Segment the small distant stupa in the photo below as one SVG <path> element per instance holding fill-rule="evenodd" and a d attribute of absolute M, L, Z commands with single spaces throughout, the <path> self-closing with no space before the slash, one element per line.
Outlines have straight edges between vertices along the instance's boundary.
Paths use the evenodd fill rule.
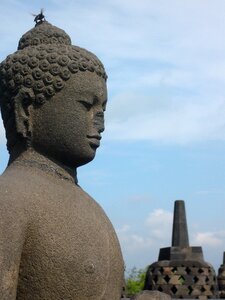
<path fill-rule="evenodd" d="M 219 297 L 223 299 L 225 298 L 225 251 L 223 254 L 223 262 L 220 267 L 218 271 L 218 278 L 217 276 L 218 283 L 219 293 Z"/>
<path fill-rule="evenodd" d="M 173 232 L 172 237 L 172 246 L 170 247 L 160 249 L 158 261 L 150 265 L 147 271 L 145 285 L 144 289 L 149 290 L 157 290 L 169 294 L 173 298 L 190 298 L 195 299 L 199 298 L 203 299 L 212 298 L 218 298 L 218 290 L 215 271 L 211 265 L 204 261 L 202 249 L 201 247 L 190 247 L 189 244 L 188 232 L 185 209 L 185 204 L 183 200 L 176 200 L 174 207 Z"/>

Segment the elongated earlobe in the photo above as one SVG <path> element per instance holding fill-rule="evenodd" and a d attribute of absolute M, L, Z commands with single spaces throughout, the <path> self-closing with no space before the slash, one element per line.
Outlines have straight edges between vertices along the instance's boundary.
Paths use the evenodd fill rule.
<path fill-rule="evenodd" d="M 15 120 L 16 130 L 18 135 L 24 139 L 28 141 L 30 140 L 32 129 L 32 122 L 30 112 L 30 106 L 34 98 L 34 94 L 32 90 L 28 89 L 22 89 L 16 97 L 15 96 L 14 102 Z"/>

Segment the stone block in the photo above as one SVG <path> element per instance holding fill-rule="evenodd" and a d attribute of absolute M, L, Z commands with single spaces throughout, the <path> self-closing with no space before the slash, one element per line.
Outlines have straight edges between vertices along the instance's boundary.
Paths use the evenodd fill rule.
<path fill-rule="evenodd" d="M 138 294 L 131 298 L 131 300 L 171 300 L 171 296 L 170 296 L 167 294 L 157 291 L 143 291 L 139 293 Z"/>

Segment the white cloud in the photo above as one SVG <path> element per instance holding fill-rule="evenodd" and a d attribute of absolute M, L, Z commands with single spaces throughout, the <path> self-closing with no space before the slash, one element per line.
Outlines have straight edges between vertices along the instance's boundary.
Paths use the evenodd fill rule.
<path fill-rule="evenodd" d="M 200 1 L 181 4 L 177 1 L 173 1 L 173 5 L 160 2 L 156 4 L 149 3 L 151 13 L 156 18 L 151 18 L 147 26 L 143 28 L 140 42 L 137 47 L 130 47 L 128 52 L 122 51 L 121 60 L 124 52 L 130 58 L 129 63 L 132 67 L 123 66 L 124 74 L 119 74 L 121 83 L 115 82 L 110 83 L 114 89 L 119 86 L 119 92 L 111 99 L 111 103 L 108 123 L 109 137 L 113 139 L 129 139 L 133 140 L 140 139 L 160 142 L 181 144 L 205 140 L 225 140 L 224 132 L 225 124 L 224 112 L 225 100 L 224 86 L 225 80 L 224 68 L 225 56 L 225 42 L 220 40 L 224 33 L 225 24 L 219 11 L 219 6 L 225 6 L 221 1 L 213 4 L 208 1 L 204 2 Z M 148 68 L 138 69 L 138 61 L 143 64 L 143 59 Z M 162 20 L 156 27 L 152 26 L 156 20 Z M 149 35 L 149 40 L 143 37 L 143 31 L 146 36 Z M 164 105 L 158 106 L 157 101 Z M 143 15 L 143 21 L 146 15 L 146 11 Z M 140 8 L 135 16 L 139 14 Z M 132 77 L 130 72 L 134 72 Z M 146 5 L 145 1 L 142 8 Z"/>
<path fill-rule="evenodd" d="M 199 245 L 203 247 L 205 246 L 207 247 L 214 248 L 218 248 L 218 247 L 223 245 L 224 244 L 225 232 L 197 232 L 196 234 L 195 232 L 193 239 L 193 243 L 198 246 Z"/>
<path fill-rule="evenodd" d="M 134 233 L 134 229 L 129 226 L 131 225 L 125 225 L 121 228 L 116 230 L 120 241 L 123 252 L 126 257 L 132 255 L 136 255 L 141 252 L 151 248 L 151 247 L 155 246 L 155 240 L 150 237 L 148 237 L 144 234 L 140 234 Z"/>
<path fill-rule="evenodd" d="M 146 219 L 140 224 L 140 223 L 136 221 L 135 224 L 125 224 L 120 228 L 116 229 L 121 245 L 123 254 L 126 259 L 128 266 L 131 267 L 135 265 L 139 267 L 144 267 L 153 262 L 157 260 L 158 253 L 160 248 L 166 246 L 170 246 L 170 239 L 172 232 L 172 213 L 168 211 L 161 209 L 156 209 L 148 215 Z M 134 261 L 136 262 L 134 265 Z"/>
<path fill-rule="evenodd" d="M 154 99 L 150 96 L 130 95 L 129 93 L 124 95 L 119 95 L 113 99 L 115 100 L 111 105 L 112 111 L 107 122 L 107 138 L 113 139 L 138 140 L 151 140 L 159 142 L 185 144 L 185 143 L 208 140 L 225 140 L 225 119 L 224 115 L 225 107 L 225 98 L 217 96 L 211 99 L 204 98 L 205 102 L 204 101 L 192 96 L 186 98 L 182 96 L 172 99 L 166 97 L 162 100 Z M 127 105 L 127 109 L 123 108 Z"/>
<path fill-rule="evenodd" d="M 173 215 L 171 212 L 163 210 L 164 209 L 157 209 L 152 212 L 149 215 L 146 220 L 146 224 L 154 239 L 156 238 L 166 246 L 170 246 L 170 244 L 166 245 L 164 244 L 170 239 L 172 232 L 172 225 Z"/>
<path fill-rule="evenodd" d="M 121 228 L 117 229 L 117 233 L 120 234 L 126 233 L 129 232 L 130 228 L 131 228 L 130 225 L 124 224 Z"/>

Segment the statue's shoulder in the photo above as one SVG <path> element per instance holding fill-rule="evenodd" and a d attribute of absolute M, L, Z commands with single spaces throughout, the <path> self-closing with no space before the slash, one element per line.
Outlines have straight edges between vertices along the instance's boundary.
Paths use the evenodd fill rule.
<path fill-rule="evenodd" d="M 8 174 L 7 169 L 0 177 L 0 200 L 6 198 L 10 197 L 10 195 L 17 193 L 18 196 L 19 191 L 18 189 L 17 176 L 10 176 L 12 175 Z"/>
<path fill-rule="evenodd" d="M 24 196 L 24 194 L 18 184 L 16 184 L 16 178 L 6 176 L 4 174 L 0 176 L 0 218 L 1 222 L 0 226 L 2 231 L 5 232 L 8 230 L 14 230 L 15 236 L 19 236 L 24 232 L 29 220 L 29 214 L 26 213 L 29 209 L 29 205 Z"/>
<path fill-rule="evenodd" d="M 13 168 L 7 168 L 4 173 L 0 176 L 0 207 L 4 205 L 5 206 L 14 207 L 23 209 L 26 204 L 26 199 L 29 199 L 30 195 L 32 195 L 32 191 L 31 180 L 29 180 L 29 176 L 23 172 L 19 170 L 20 169 L 16 170 Z"/>
<path fill-rule="evenodd" d="M 26 175 L 21 169 L 13 166 L 9 166 L 11 167 L 7 167 L 3 173 L 1 174 L 0 179 L 0 188 L 3 188 L 7 186 L 13 189 L 15 187 L 21 182 L 24 182 Z"/>

